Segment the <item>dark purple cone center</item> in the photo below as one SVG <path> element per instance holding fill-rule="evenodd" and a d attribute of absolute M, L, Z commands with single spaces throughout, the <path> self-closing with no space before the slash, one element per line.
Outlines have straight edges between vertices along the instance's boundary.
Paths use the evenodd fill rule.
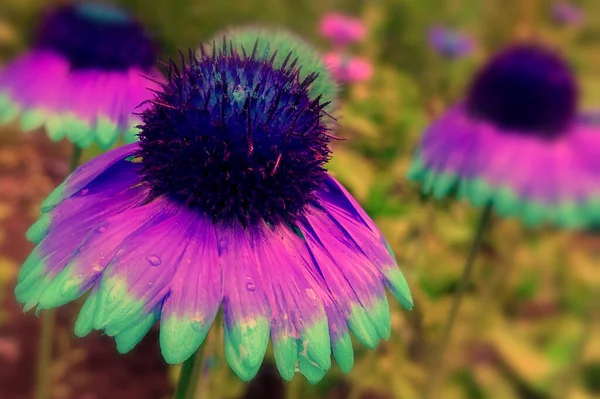
<path fill-rule="evenodd" d="M 254 53 L 248 56 L 239 54 L 227 48 L 209 55 L 203 52 L 199 59 L 194 54 L 180 68 L 171 61 L 169 79 L 148 110 L 142 114 L 143 123 L 140 134 L 140 155 L 143 161 L 143 178 L 151 188 L 151 199 L 165 196 L 200 211 L 214 221 L 239 222 L 246 226 L 262 221 L 272 224 L 293 223 L 304 211 L 306 206 L 315 200 L 315 194 L 327 177 L 323 165 L 328 160 L 330 136 L 323 120 L 325 104 L 309 97 L 308 89 L 317 75 L 311 75 L 304 81 L 299 81 L 298 68 L 291 60 L 279 68 L 274 67 L 272 61 Z"/>
<path fill-rule="evenodd" d="M 528 45 L 520 45 L 505 50 L 494 57 L 476 76 L 471 86 L 467 101 L 468 110 L 472 116 L 492 123 L 502 129 L 549 138 L 554 138 L 565 132 L 576 117 L 578 94 L 577 84 L 569 67 L 557 54 L 539 47 Z"/>
<path fill-rule="evenodd" d="M 149 70 L 155 63 L 157 58 L 154 44 L 142 25 L 119 8 L 99 3 L 87 2 L 81 4 L 62 6 L 48 13 L 42 21 L 35 44 L 37 48 L 55 51 L 68 59 L 74 69 L 125 70 L 135 67 L 144 70 Z"/>

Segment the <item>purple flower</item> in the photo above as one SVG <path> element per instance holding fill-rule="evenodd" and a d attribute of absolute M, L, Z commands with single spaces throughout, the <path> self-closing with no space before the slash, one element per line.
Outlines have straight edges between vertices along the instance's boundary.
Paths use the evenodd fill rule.
<path fill-rule="evenodd" d="M 156 58 L 154 45 L 141 25 L 120 9 L 102 4 L 82 3 L 59 7 L 45 16 L 39 28 L 33 48 L 0 70 L 0 123 L 7 123 L 19 116 L 23 131 L 29 131 L 44 126 L 50 138 L 57 141 L 65 137 L 81 147 L 87 147 L 96 141 L 104 148 L 111 147 L 122 133 L 130 140 L 137 131 L 135 127 L 139 122 L 139 118 L 132 114 L 139 104 L 151 97 L 150 89 L 157 89 L 158 85 L 142 76 L 155 73 L 154 65 Z"/>
<path fill-rule="evenodd" d="M 456 105 L 426 130 L 408 176 L 423 183 L 423 191 L 439 198 L 455 192 L 460 197 L 466 197 L 475 205 L 493 204 L 496 211 L 504 216 L 517 215 L 529 225 L 550 222 L 563 227 L 584 227 L 600 220 L 600 132 L 597 128 L 581 122 L 577 115 L 578 92 L 575 80 L 568 66 L 559 56 L 549 50 L 529 45 L 517 45 L 499 53 L 475 77 L 466 100 Z"/>
<path fill-rule="evenodd" d="M 327 13 L 321 21 L 320 29 L 323 36 L 333 41 L 336 46 L 344 46 L 362 41 L 366 36 L 367 31 L 365 26 L 361 20 L 339 13 Z"/>
<path fill-rule="evenodd" d="M 465 57 L 473 52 L 475 45 L 473 39 L 468 36 L 461 33 L 441 26 L 437 26 L 430 29 L 428 33 L 428 40 L 431 47 L 442 56 L 452 59 Z"/>
<path fill-rule="evenodd" d="M 552 8 L 552 15 L 555 21 L 560 24 L 567 25 L 577 25 L 581 24 L 584 20 L 584 14 L 582 10 L 577 6 L 571 2 L 563 1 L 555 2 Z"/>
<path fill-rule="evenodd" d="M 271 337 L 279 372 L 289 381 L 297 370 L 314 383 L 321 379 L 331 365 L 331 353 L 345 372 L 353 367 L 353 353 L 349 330 L 369 348 L 390 335 L 390 316 L 385 285 L 407 309 L 413 305 L 409 289 L 382 234 L 349 193 L 323 168 L 329 157 L 331 134 L 324 120 L 326 104 L 308 94 L 316 74 L 300 80 L 298 62 L 287 59 L 277 68 L 270 57 L 258 55 L 257 49 L 243 56 L 224 48 L 211 54 L 191 55 L 188 63 L 180 66 L 171 61 L 169 79 L 143 114 L 139 142 L 112 150 L 80 167 L 44 201 L 40 219 L 28 231 L 28 239 L 38 244 L 21 269 L 15 294 L 26 310 L 56 308 L 89 292 L 74 328 L 81 337 L 96 328 L 115 338 L 119 352 L 130 351 L 159 319 L 162 354 L 169 363 L 180 363 L 192 355 L 203 341 L 217 313 L 222 306 L 226 359 L 241 379 L 250 380 L 256 375 Z"/>

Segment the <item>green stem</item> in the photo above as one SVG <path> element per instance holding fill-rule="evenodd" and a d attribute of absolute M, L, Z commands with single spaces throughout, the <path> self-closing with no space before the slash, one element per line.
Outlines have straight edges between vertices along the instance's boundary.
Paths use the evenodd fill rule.
<path fill-rule="evenodd" d="M 72 172 L 78 167 L 82 154 L 83 150 L 75 144 L 73 144 L 73 148 L 71 156 L 70 165 L 70 171 Z"/>
<path fill-rule="evenodd" d="M 459 284 L 455 292 L 452 305 L 445 325 L 440 343 L 436 350 L 434 357 L 429 369 L 429 377 L 428 382 L 425 388 L 424 399 L 431 399 L 436 397 L 435 392 L 440 379 L 442 375 L 444 355 L 451 337 L 451 333 L 466 289 L 471 279 L 471 275 L 476 255 L 481 245 L 484 233 L 491 216 L 492 210 L 491 204 L 488 204 L 483 212 L 478 224 L 471 248 L 467 258 Z"/>
<path fill-rule="evenodd" d="M 194 355 L 189 358 L 183 363 L 179 379 L 173 399 L 194 399 L 195 394 L 202 370 L 203 356 L 206 345 L 206 343 L 200 346 Z"/>
<path fill-rule="evenodd" d="M 36 399 L 49 399 L 51 396 L 51 369 L 54 328 L 55 310 L 49 309 L 43 312 L 41 316 L 41 326 L 39 346 L 37 374 L 36 395 Z M 73 148 L 70 160 L 70 171 L 73 172 L 77 167 L 81 158 L 82 149 L 73 143 Z"/>
<path fill-rule="evenodd" d="M 51 397 L 50 392 L 52 348 L 54 324 L 54 309 L 49 309 L 44 311 L 41 317 L 41 327 L 38 360 L 36 392 L 36 399 L 48 399 Z"/>
<path fill-rule="evenodd" d="M 302 391 L 302 386 L 303 382 L 302 380 L 302 376 L 298 374 L 296 374 L 292 380 L 287 384 L 286 391 L 286 399 L 301 399 L 302 397 L 301 393 Z"/>

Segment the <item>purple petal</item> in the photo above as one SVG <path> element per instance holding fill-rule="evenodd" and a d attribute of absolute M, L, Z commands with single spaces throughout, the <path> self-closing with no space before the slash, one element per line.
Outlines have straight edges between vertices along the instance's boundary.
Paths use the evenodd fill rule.
<path fill-rule="evenodd" d="M 187 245 L 182 255 L 176 272 L 171 281 L 169 294 L 162 307 L 162 312 L 160 336 L 162 354 L 168 363 L 177 364 L 190 357 L 203 342 L 219 309 L 223 295 L 223 287 L 222 266 L 219 259 L 217 240 L 213 224 L 202 216 L 191 212 L 187 216 L 187 220 L 182 220 L 181 225 L 187 228 Z"/>
<path fill-rule="evenodd" d="M 158 84 L 142 76 L 144 72 L 134 69 L 124 72 L 114 72 L 90 70 L 72 73 L 69 80 L 70 87 L 66 89 L 71 95 L 64 98 L 64 111 L 74 112 L 80 118 L 86 121 L 93 127 L 98 123 L 99 118 L 106 118 L 123 130 L 129 128 L 133 120 L 139 119 L 134 113 L 139 113 L 149 106 L 146 104 L 138 108 L 143 102 L 153 97 L 153 93 L 148 89 L 159 90 Z M 158 71 L 148 73 L 160 79 Z"/>
<path fill-rule="evenodd" d="M 16 102 L 23 108 L 39 108 L 54 112 L 59 111 L 61 106 L 59 99 L 64 95 L 70 69 L 68 61 L 54 53 L 46 51 L 34 51 L 23 55 L 10 63 L 0 71 L 0 93 L 7 91 L 12 100 Z"/>
<path fill-rule="evenodd" d="M 52 209 L 61 202 L 82 190 L 95 179 L 100 176 L 112 166 L 129 157 L 134 155 L 140 149 L 136 142 L 104 153 L 79 167 L 60 185 L 49 195 L 42 205 L 42 211 L 46 212 Z"/>
<path fill-rule="evenodd" d="M 466 114 L 463 106 L 458 106 L 450 111 L 428 129 L 421 143 L 420 152 L 426 167 L 438 173 L 453 173 L 464 179 L 474 179 L 481 178 L 494 187 L 511 189 L 519 197 L 548 204 L 555 204 L 568 200 L 577 202 L 588 199 L 600 191 L 600 130 L 584 124 L 575 124 L 560 138 L 554 141 L 542 140 L 534 136 L 517 132 L 503 131 L 485 122 L 474 120 Z"/>
<path fill-rule="evenodd" d="M 220 259 L 223 269 L 223 275 L 228 277 L 223 282 L 224 297 L 223 302 L 225 349 L 226 357 L 232 368 L 240 378 L 246 381 L 253 378 L 256 374 L 264 356 L 268 342 L 269 332 L 270 310 L 262 277 L 255 268 L 257 262 L 252 240 L 247 230 L 240 226 L 230 226 L 220 225 L 218 236 Z"/>
<path fill-rule="evenodd" d="M 328 214 L 317 209 L 311 209 L 304 222 L 298 225 L 305 238 L 311 253 L 335 301 L 343 312 L 346 319 L 352 319 L 356 312 L 361 312 L 363 316 L 368 316 L 379 301 L 385 300 L 385 293 L 381 273 L 356 245 Z M 369 346 L 374 346 L 376 342 L 376 335 L 362 331 L 355 331 L 355 333 L 362 342 Z M 375 328 L 375 322 L 362 328 Z"/>
<path fill-rule="evenodd" d="M 75 299 L 87 291 L 106 268 L 126 241 L 139 234 L 144 235 L 145 231 L 175 213 L 177 208 L 170 206 L 166 201 L 155 201 L 147 205 L 120 212 L 114 216 L 109 217 L 105 216 L 81 226 L 89 231 L 86 235 L 74 236 L 69 244 L 79 241 L 79 245 L 72 251 L 72 246 L 60 246 L 57 252 L 70 251 L 67 257 L 68 263 L 48 262 L 52 269 L 47 272 L 50 281 L 48 286 L 39 288 L 41 298 L 40 303 L 41 308 L 49 308 L 62 305 Z M 58 235 L 50 235 L 48 239 L 61 239 Z"/>
<path fill-rule="evenodd" d="M 331 355 L 328 319 L 325 311 L 324 300 L 333 305 L 333 301 L 318 273 L 302 239 L 286 227 L 274 227 L 273 230 L 264 225 L 259 228 L 251 229 L 249 233 L 256 257 L 258 269 L 271 310 L 271 331 L 277 363 L 283 377 L 289 380 L 293 377 L 297 360 L 301 362 L 300 371 L 304 362 L 310 363 L 322 370 L 328 370 L 331 364 Z M 331 306 L 331 310 L 338 310 Z"/>
<path fill-rule="evenodd" d="M 109 247 L 119 248 L 103 273 L 98 293 L 102 312 L 95 317 L 95 328 L 103 328 L 107 334 L 112 335 L 143 319 L 161 304 L 169 291 L 171 281 L 181 261 L 188 243 L 190 213 L 167 201 L 156 200 L 150 204 L 127 213 L 138 226 L 137 231 L 131 228 L 129 222 L 115 218 L 107 220 L 107 223 L 115 222 L 114 237 L 105 236 L 102 242 L 96 242 L 100 246 L 107 245 L 102 251 L 111 254 Z M 102 235 L 110 234 L 110 225 Z M 126 230 L 134 231 L 125 238 Z M 104 244 L 108 241 L 113 241 L 114 245 Z M 138 220 L 136 213 L 140 216 Z M 123 226 L 121 230 L 119 224 Z"/>

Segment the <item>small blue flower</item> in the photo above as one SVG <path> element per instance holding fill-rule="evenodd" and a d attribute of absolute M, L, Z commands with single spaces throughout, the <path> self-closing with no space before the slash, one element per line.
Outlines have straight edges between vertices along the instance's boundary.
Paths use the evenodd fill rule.
<path fill-rule="evenodd" d="M 447 58 L 453 59 L 465 57 L 472 53 L 474 50 L 475 45 L 474 40 L 470 37 L 457 31 L 452 30 L 441 26 L 437 26 L 430 29 L 428 33 L 428 40 L 431 47 L 441 55 Z"/>

